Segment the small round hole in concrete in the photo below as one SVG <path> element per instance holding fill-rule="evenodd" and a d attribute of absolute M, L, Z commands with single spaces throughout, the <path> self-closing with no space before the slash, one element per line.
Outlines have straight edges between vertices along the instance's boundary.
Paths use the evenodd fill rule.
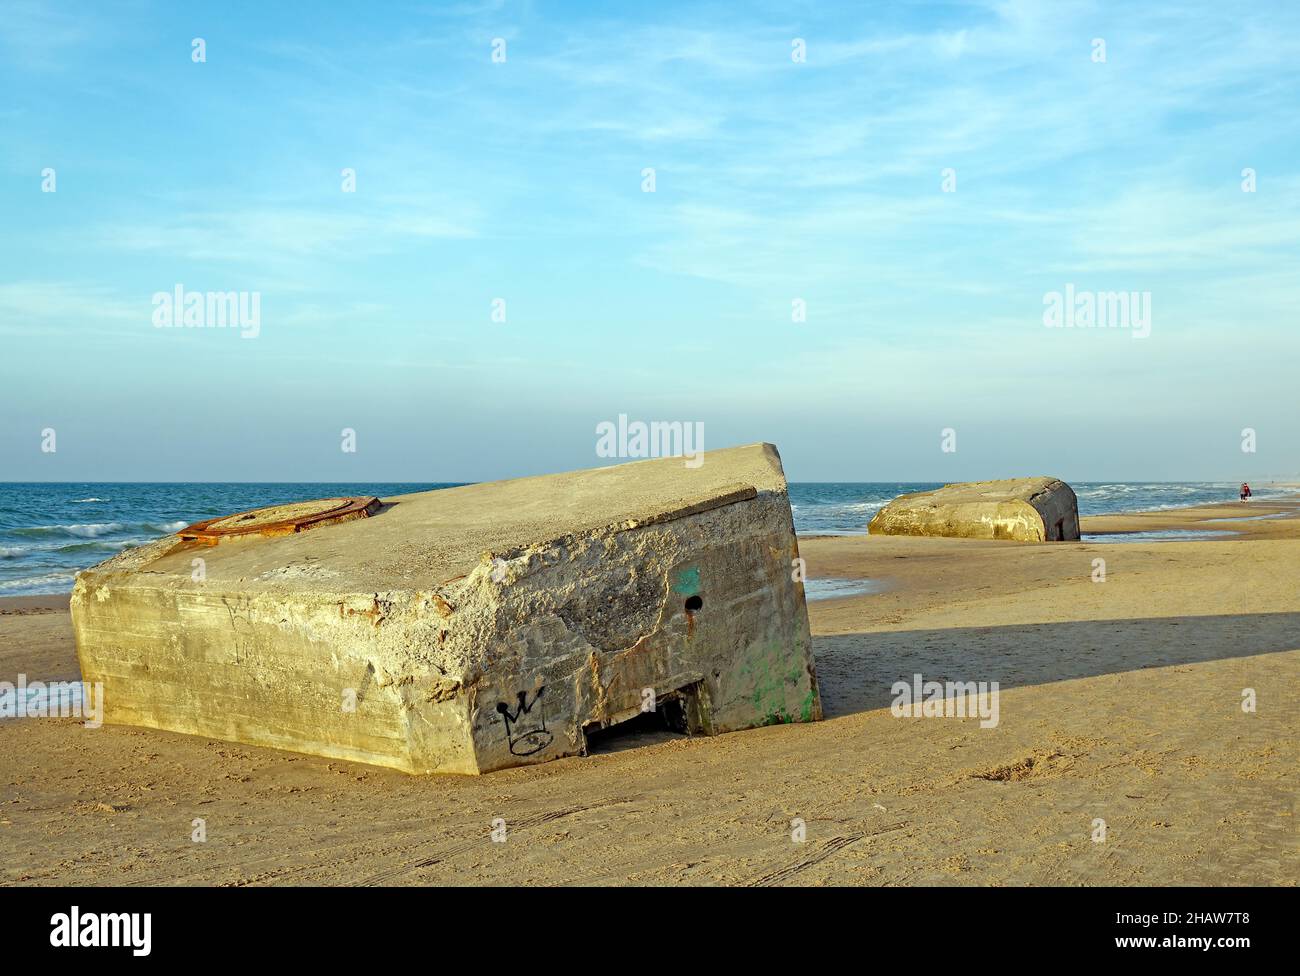
<path fill-rule="evenodd" d="M 692 595 L 685 602 L 685 608 L 688 613 L 697 611 L 701 609 L 703 605 L 703 599 L 698 595 Z"/>

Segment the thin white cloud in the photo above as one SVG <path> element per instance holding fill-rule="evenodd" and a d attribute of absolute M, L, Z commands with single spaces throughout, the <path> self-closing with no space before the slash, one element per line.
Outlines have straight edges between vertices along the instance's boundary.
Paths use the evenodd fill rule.
<path fill-rule="evenodd" d="M 478 235 L 472 220 L 447 215 L 434 209 L 394 207 L 387 210 L 354 213 L 268 206 L 229 211 L 197 211 L 165 216 L 154 222 L 116 223 L 101 226 L 90 235 L 94 243 L 107 248 L 146 252 L 162 252 L 195 260 L 273 266 L 287 260 L 333 255 L 357 256 L 390 253 L 412 239 L 469 239 Z"/>

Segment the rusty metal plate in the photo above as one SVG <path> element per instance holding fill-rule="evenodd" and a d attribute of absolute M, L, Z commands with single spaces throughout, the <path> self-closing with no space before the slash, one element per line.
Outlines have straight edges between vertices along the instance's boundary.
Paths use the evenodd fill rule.
<path fill-rule="evenodd" d="M 274 537 L 290 535 L 313 528 L 370 516 L 381 506 L 379 498 L 360 496 L 317 500 L 270 506 L 197 522 L 179 531 L 181 539 L 201 541 L 213 546 L 226 539 L 253 535 Z"/>

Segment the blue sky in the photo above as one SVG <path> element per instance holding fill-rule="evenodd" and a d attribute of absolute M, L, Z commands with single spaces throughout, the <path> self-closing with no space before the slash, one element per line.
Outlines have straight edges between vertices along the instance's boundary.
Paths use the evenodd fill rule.
<path fill-rule="evenodd" d="M 595 425 L 618 418 L 704 422 L 706 449 L 767 439 L 779 445 L 791 480 L 957 480 L 1043 473 L 1078 480 L 1293 478 L 1300 474 L 1300 315 L 1300 6 L 1041 2 L 655 5 L 468 3 L 458 5 L 41 3 L 5 0 L 0 34 L 0 480 L 478 480 L 597 465 Z M 153 328 L 151 295 L 175 288 L 261 293 L 261 333 Z M 1152 333 L 1044 328 L 1043 296 L 1068 284 L 1082 290 L 1150 292 Z M 1257 430 L 1257 454 L 1240 451 L 1244 427 Z M 340 451 L 341 428 L 357 431 L 357 452 Z M 941 452 L 941 429 L 957 430 L 957 452 Z M 41 452 L 43 429 L 57 431 L 57 452 Z M 342 193 L 342 169 L 356 170 L 356 192 Z M 192 39 L 205 40 L 206 63 L 192 61 Z M 1242 192 L 1243 169 L 1256 171 L 1256 192 Z M 495 298 L 506 300 L 506 322 L 491 321 Z M 806 42 L 806 63 L 791 59 L 793 39 Z M 792 322 L 793 300 L 806 301 L 806 322 Z M 41 192 L 46 168 L 56 171 L 56 192 Z"/>

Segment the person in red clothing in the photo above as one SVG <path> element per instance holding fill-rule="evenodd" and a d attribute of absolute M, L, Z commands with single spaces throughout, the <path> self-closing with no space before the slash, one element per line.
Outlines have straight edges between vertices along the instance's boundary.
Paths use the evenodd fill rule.
<path fill-rule="evenodd" d="M 1240 489 L 1240 501 L 1245 502 L 1251 497 L 1252 493 L 1249 484 L 1243 482 Z"/>

